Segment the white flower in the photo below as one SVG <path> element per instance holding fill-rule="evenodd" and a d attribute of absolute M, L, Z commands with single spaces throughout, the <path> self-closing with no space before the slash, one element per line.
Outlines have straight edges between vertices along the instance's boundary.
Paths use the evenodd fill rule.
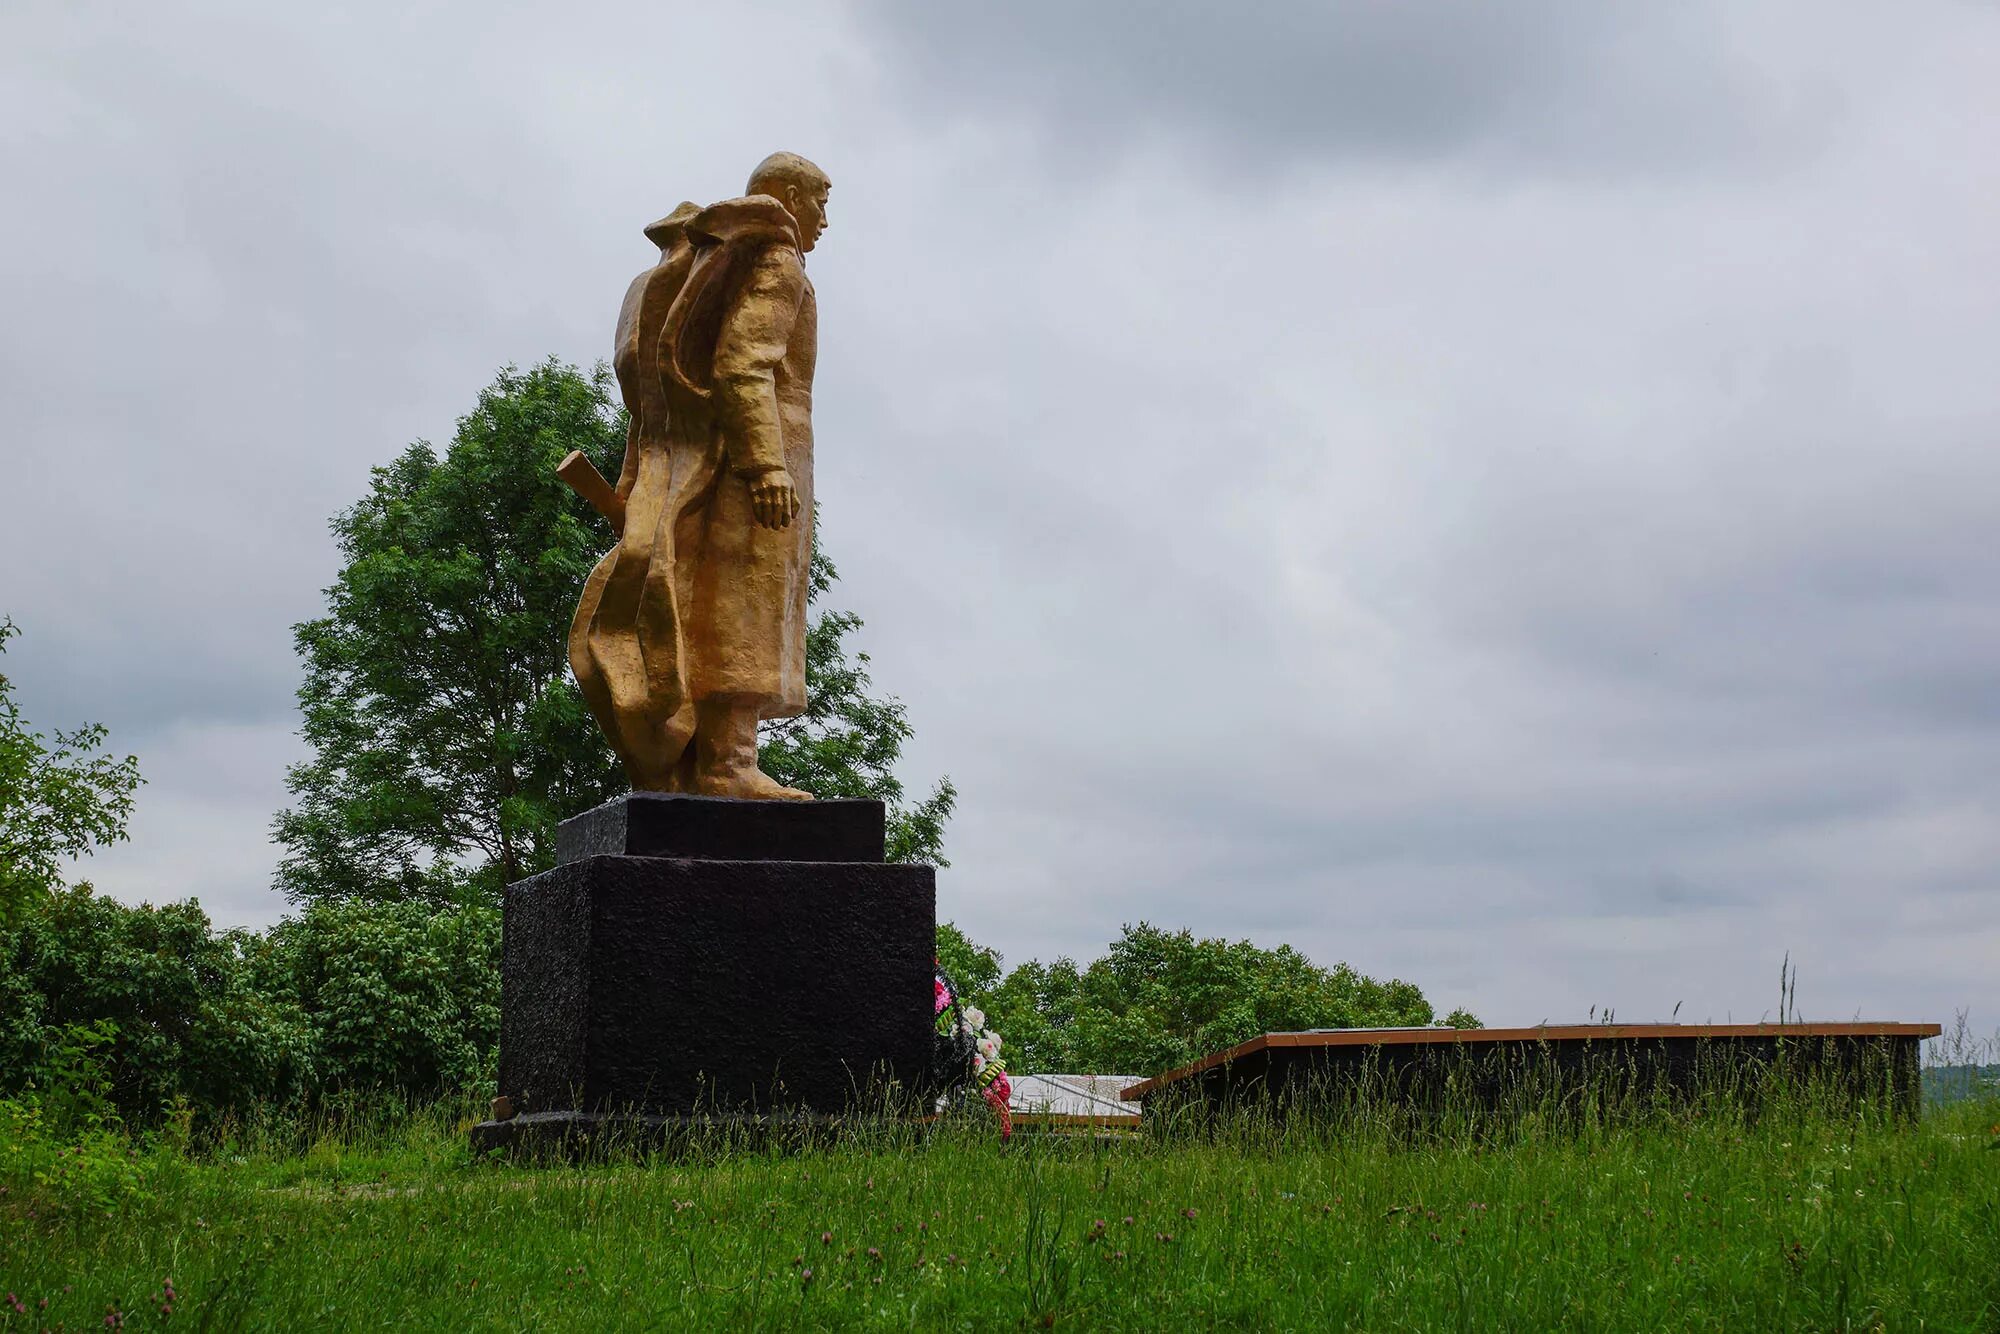
<path fill-rule="evenodd" d="M 977 1046 L 978 1056 L 983 1060 L 989 1060 L 998 1055 L 998 1045 L 989 1034 L 979 1040 Z"/>
<path fill-rule="evenodd" d="M 972 1059 L 972 1066 L 975 1073 L 982 1072 L 987 1062 L 985 1056 L 981 1054 L 975 1054 Z"/>
<path fill-rule="evenodd" d="M 986 1015 L 979 1008 L 967 1006 L 963 1011 L 963 1018 L 965 1023 L 975 1030 L 984 1028 Z"/>

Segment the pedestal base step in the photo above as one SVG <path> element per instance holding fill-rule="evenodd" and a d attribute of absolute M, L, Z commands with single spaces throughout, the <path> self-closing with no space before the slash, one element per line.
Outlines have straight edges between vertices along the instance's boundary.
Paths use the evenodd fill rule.
<path fill-rule="evenodd" d="M 929 1134 L 929 1121 L 925 1118 L 822 1114 L 805 1112 L 720 1115 L 656 1115 L 560 1111 L 518 1114 L 510 1119 L 477 1123 L 470 1133 L 474 1154 L 500 1152 L 512 1158 L 562 1160 L 629 1153 L 714 1154 L 745 1151 L 808 1150 L 831 1147 L 845 1136 L 863 1135 L 898 1144 L 921 1142 Z"/>

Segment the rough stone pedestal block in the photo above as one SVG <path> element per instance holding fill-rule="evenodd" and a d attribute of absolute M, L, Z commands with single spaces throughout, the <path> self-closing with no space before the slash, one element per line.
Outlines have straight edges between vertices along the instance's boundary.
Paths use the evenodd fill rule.
<path fill-rule="evenodd" d="M 640 818 L 602 807 L 568 823 L 558 847 L 587 854 L 506 889 L 499 1092 L 516 1115 L 475 1128 L 474 1147 L 520 1147 L 530 1139 L 572 1140 L 613 1125 L 640 1130 L 700 1117 L 789 1123 L 879 1106 L 889 1081 L 912 1098 L 931 1080 L 935 889 L 933 868 L 881 863 L 882 808 L 875 802 L 820 803 L 809 821 L 795 804 L 645 797 Z M 587 855 L 590 850 L 630 839 L 651 847 L 702 846 L 743 856 L 773 846 L 790 855 L 824 848 L 828 860 L 721 860 L 682 856 Z M 754 834 L 762 817 L 780 831 L 761 843 Z"/>

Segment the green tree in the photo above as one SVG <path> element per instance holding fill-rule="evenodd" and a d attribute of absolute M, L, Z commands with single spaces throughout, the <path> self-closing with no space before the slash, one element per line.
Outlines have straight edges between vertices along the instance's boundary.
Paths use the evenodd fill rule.
<path fill-rule="evenodd" d="M 936 953 L 939 962 L 947 974 L 967 998 L 989 995 L 1002 978 L 1002 959 L 998 952 L 978 945 L 951 921 L 938 924 L 936 935 Z"/>
<path fill-rule="evenodd" d="M 601 522 L 552 473 L 566 452 L 580 448 L 611 476 L 617 474 L 625 431 L 603 366 L 588 374 L 551 360 L 524 372 L 506 367 L 459 425 L 443 458 L 423 440 L 372 473 L 370 492 L 331 523 L 344 562 L 322 617 L 294 627 L 305 676 L 299 691 L 304 736 L 316 753 L 287 775 L 295 804 L 276 818 L 274 834 L 285 849 L 278 882 L 294 901 L 336 898 L 453 900 L 471 889 L 489 891 L 549 864 L 556 821 L 603 800 L 620 786 L 619 772 L 567 670 L 565 643 L 578 591 L 605 543 Z"/>
<path fill-rule="evenodd" d="M 551 864 L 556 823 L 625 789 L 624 779 L 568 672 L 565 639 L 582 583 L 610 539 L 602 521 L 553 474 L 569 450 L 583 450 L 607 477 L 620 473 L 626 424 L 603 366 L 588 374 L 552 359 L 526 372 L 506 368 L 482 394 L 443 455 L 421 440 L 372 475 L 369 493 L 331 522 L 344 561 L 322 617 L 294 627 L 305 676 L 299 692 L 304 734 L 315 754 L 287 775 L 294 804 L 276 817 L 273 832 L 285 851 L 278 884 L 296 902 L 349 899 L 446 903 L 487 899 L 502 885 Z M 902 703 L 869 694 L 868 658 L 846 644 L 861 622 L 849 613 L 819 609 L 808 630 L 808 712 L 766 725 L 762 759 L 773 776 L 823 797 L 872 796 L 888 802 L 891 859 L 941 862 L 942 832 L 956 796 L 947 779 L 921 802 L 908 803 L 894 769 L 911 731 Z M 816 550 L 811 573 L 814 602 L 834 585 L 835 567 Z"/>
<path fill-rule="evenodd" d="M 87 724 L 71 731 L 55 730 L 49 736 L 30 730 L 13 695 L 12 682 L 0 672 L 0 926 L 16 922 L 43 903 L 59 887 L 61 863 L 123 839 L 140 778 L 135 756 L 118 759 L 101 751 L 108 732 L 102 725 Z M 0 619 L 0 655 L 18 631 L 11 619 Z"/>
<path fill-rule="evenodd" d="M 1417 985 L 1369 978 L 1342 963 L 1323 969 L 1287 944 L 1268 950 L 1243 939 L 1198 938 L 1186 930 L 1170 932 L 1143 922 L 1126 926 L 1104 955 L 1082 969 L 1068 957 L 1016 966 L 994 985 L 963 984 L 1004 1040 L 1010 1068 L 1021 1071 L 1155 1074 L 1267 1032 L 1339 1027 L 1421 1026 L 1433 1023 L 1435 1013 Z M 1476 1028 L 1478 1020 L 1458 1010 L 1446 1022 Z M 991 955 L 966 942 L 953 941 L 951 950 Z"/>

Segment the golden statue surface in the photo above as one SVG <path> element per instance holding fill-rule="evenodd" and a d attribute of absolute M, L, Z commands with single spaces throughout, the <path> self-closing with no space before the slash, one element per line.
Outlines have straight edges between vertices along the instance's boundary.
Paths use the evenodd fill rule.
<path fill-rule="evenodd" d="M 817 336 L 816 301 L 803 262 L 825 228 L 829 178 L 816 166 L 792 153 L 769 156 L 751 175 L 745 196 L 701 208 L 686 202 L 644 232 L 659 249 L 658 262 L 631 283 L 618 318 L 614 367 L 631 421 L 623 466 L 614 488 L 578 453 L 565 460 L 559 474 L 611 521 L 619 541 L 587 578 L 567 642 L 571 670 L 635 789 L 750 798 L 808 799 L 810 794 L 781 785 L 757 767 L 757 723 L 800 713 L 806 706 L 805 639 L 812 532 L 812 386 Z"/>

